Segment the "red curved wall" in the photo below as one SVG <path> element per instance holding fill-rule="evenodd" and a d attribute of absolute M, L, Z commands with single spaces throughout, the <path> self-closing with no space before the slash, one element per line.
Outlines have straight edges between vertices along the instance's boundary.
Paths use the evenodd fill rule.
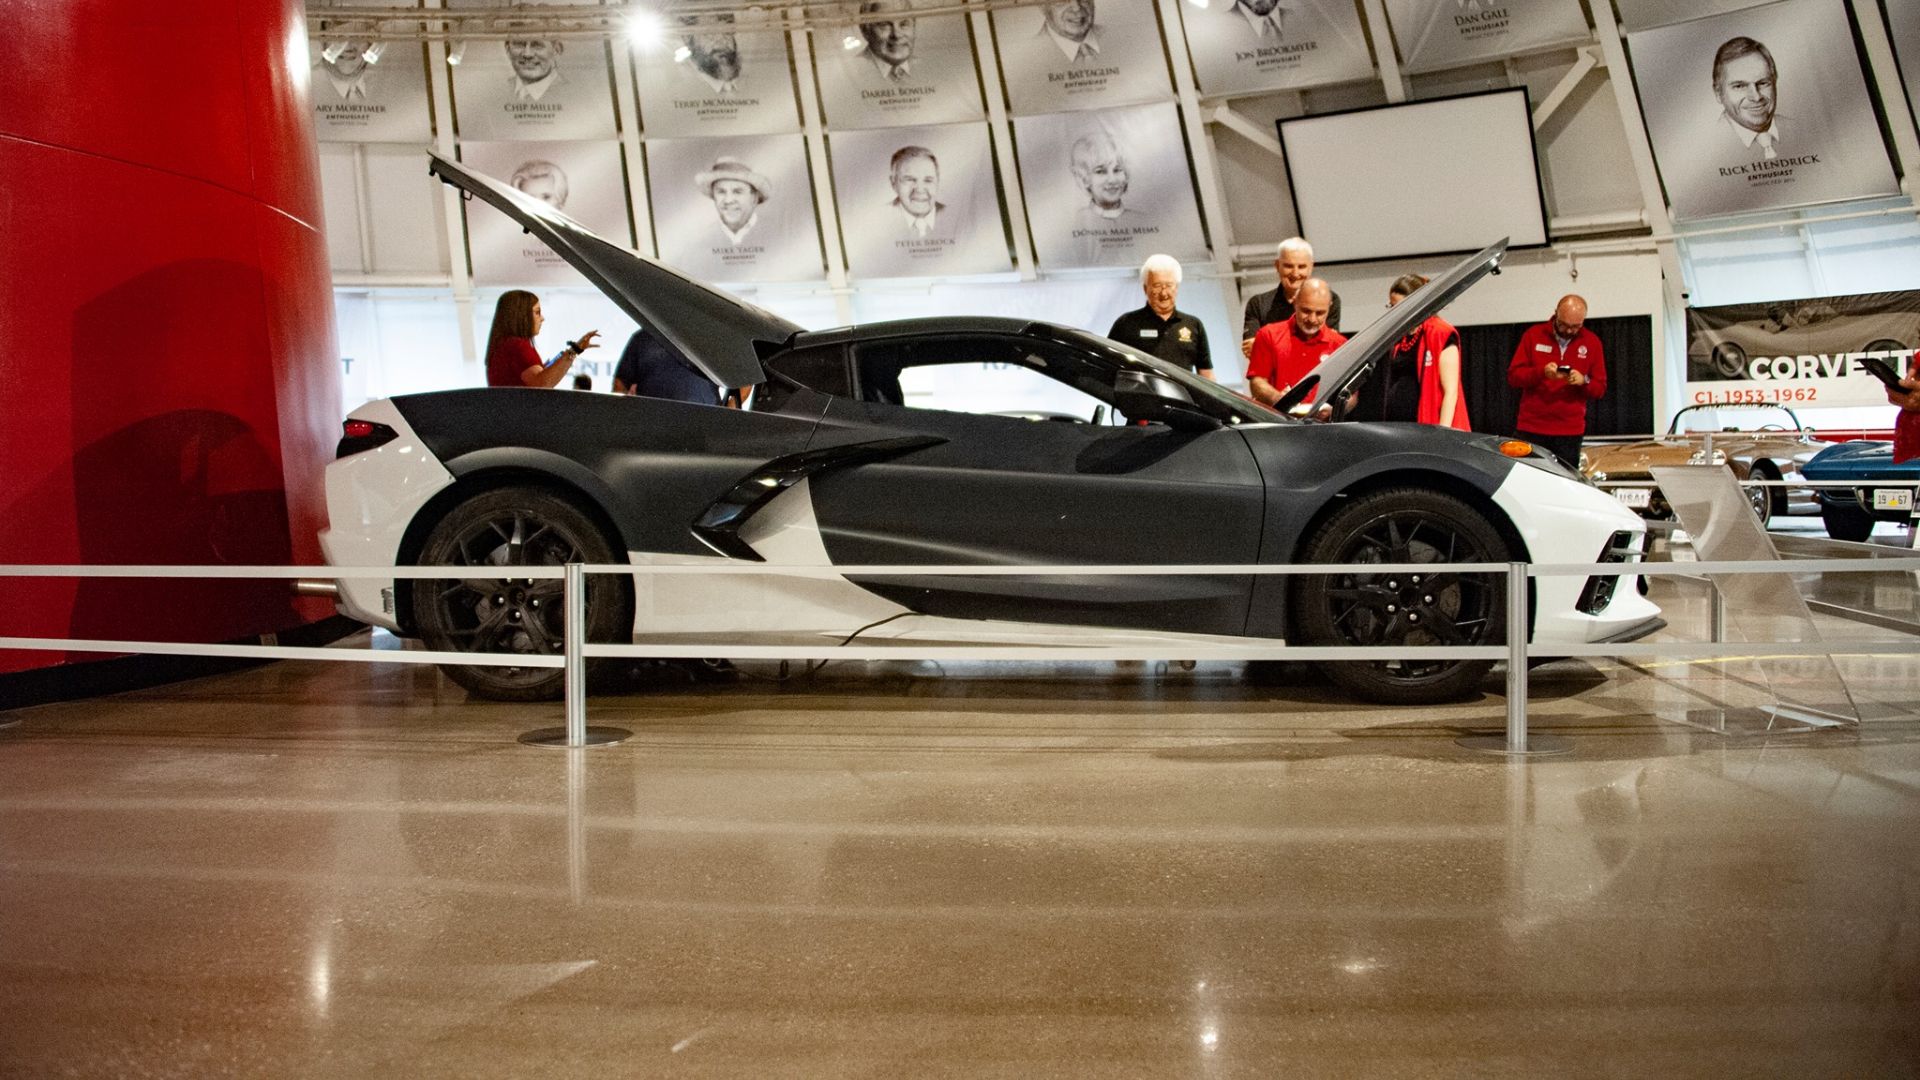
<path fill-rule="evenodd" d="M 339 380 L 307 89 L 308 65 L 303 9 L 291 0 L 173 0 L 161 5 L 119 0 L 1 0 L 0 69 L 17 74 L 0 82 L 0 435 L 0 564 L 314 564 L 323 516 L 322 471 L 338 432 Z M 0 578 L 0 635 L 213 642 L 286 629 L 326 613 L 324 607 L 292 601 L 288 582 L 114 581 Z M 0 672 L 96 658 L 94 654 L 0 652 Z"/>

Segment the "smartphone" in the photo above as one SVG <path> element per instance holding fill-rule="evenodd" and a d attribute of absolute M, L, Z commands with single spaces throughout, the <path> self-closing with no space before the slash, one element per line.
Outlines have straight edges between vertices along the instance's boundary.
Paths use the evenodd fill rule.
<path fill-rule="evenodd" d="M 1878 357 L 1859 357 L 1855 361 L 1860 367 L 1877 378 L 1889 389 L 1905 391 L 1905 387 L 1901 385 L 1901 378 L 1894 368 Z"/>

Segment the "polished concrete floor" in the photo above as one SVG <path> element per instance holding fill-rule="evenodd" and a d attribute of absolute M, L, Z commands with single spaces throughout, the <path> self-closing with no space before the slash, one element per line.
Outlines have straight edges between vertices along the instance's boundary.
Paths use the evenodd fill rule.
<path fill-rule="evenodd" d="M 429 667 L 291 662 L 144 692 L 1 714 L 0 829 L 0 1077 L 1902 1077 L 1920 1068 L 1920 657 L 1843 658 L 1861 724 L 1819 730 L 1767 719 L 1749 708 L 1784 657 L 1742 661 L 1560 661 L 1532 671 L 1533 729 L 1571 738 L 1571 754 L 1516 762 L 1462 750 L 1455 736 L 1504 722 L 1498 675 L 1475 702 L 1399 712 L 1360 707 L 1320 682 L 1254 687 L 1228 665 L 844 664 L 798 684 L 636 685 L 592 699 L 591 720 L 632 730 L 628 742 L 580 752 L 521 746 L 515 736 L 560 721 L 560 708 L 472 702 Z M 1662 584 L 1674 641 L 1698 636 L 1705 601 L 1685 583 Z M 1871 646 L 1899 632 L 1820 616 L 1823 632 Z M 1873 599 L 1913 615 L 1913 575 L 1889 574 Z"/>

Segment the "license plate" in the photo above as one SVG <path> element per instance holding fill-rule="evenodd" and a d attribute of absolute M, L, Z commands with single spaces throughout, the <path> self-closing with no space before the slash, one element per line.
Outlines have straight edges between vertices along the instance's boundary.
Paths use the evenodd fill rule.
<path fill-rule="evenodd" d="M 1623 506 L 1633 509 L 1644 509 L 1650 505 L 1652 490 L 1648 488 L 1620 488 L 1615 491 L 1616 498 Z"/>
<path fill-rule="evenodd" d="M 1911 511 L 1913 504 L 1913 491 L 1905 489 L 1876 489 L 1873 493 L 1873 508 L 1877 510 L 1900 511 Z"/>

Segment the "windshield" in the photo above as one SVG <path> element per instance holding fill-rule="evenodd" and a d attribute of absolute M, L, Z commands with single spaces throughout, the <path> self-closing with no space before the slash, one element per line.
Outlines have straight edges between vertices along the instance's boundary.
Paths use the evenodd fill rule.
<path fill-rule="evenodd" d="M 1740 405 L 1721 404 L 1705 406 L 1688 406 L 1676 414 L 1670 426 L 1669 434 L 1698 434 L 1712 432 L 1749 432 L 1765 430 L 1778 430 L 1797 433 L 1804 429 L 1795 412 L 1783 406 L 1768 404 Z"/>
<path fill-rule="evenodd" d="M 1122 367 L 1148 370 L 1159 376 L 1178 382 L 1191 396 L 1194 404 L 1223 422 L 1233 425 L 1256 423 L 1299 423 L 1214 381 L 1105 337 L 1088 332 L 1045 324 L 1035 324 L 1036 329 L 1044 329 L 1046 336 L 1093 350 Z"/>

